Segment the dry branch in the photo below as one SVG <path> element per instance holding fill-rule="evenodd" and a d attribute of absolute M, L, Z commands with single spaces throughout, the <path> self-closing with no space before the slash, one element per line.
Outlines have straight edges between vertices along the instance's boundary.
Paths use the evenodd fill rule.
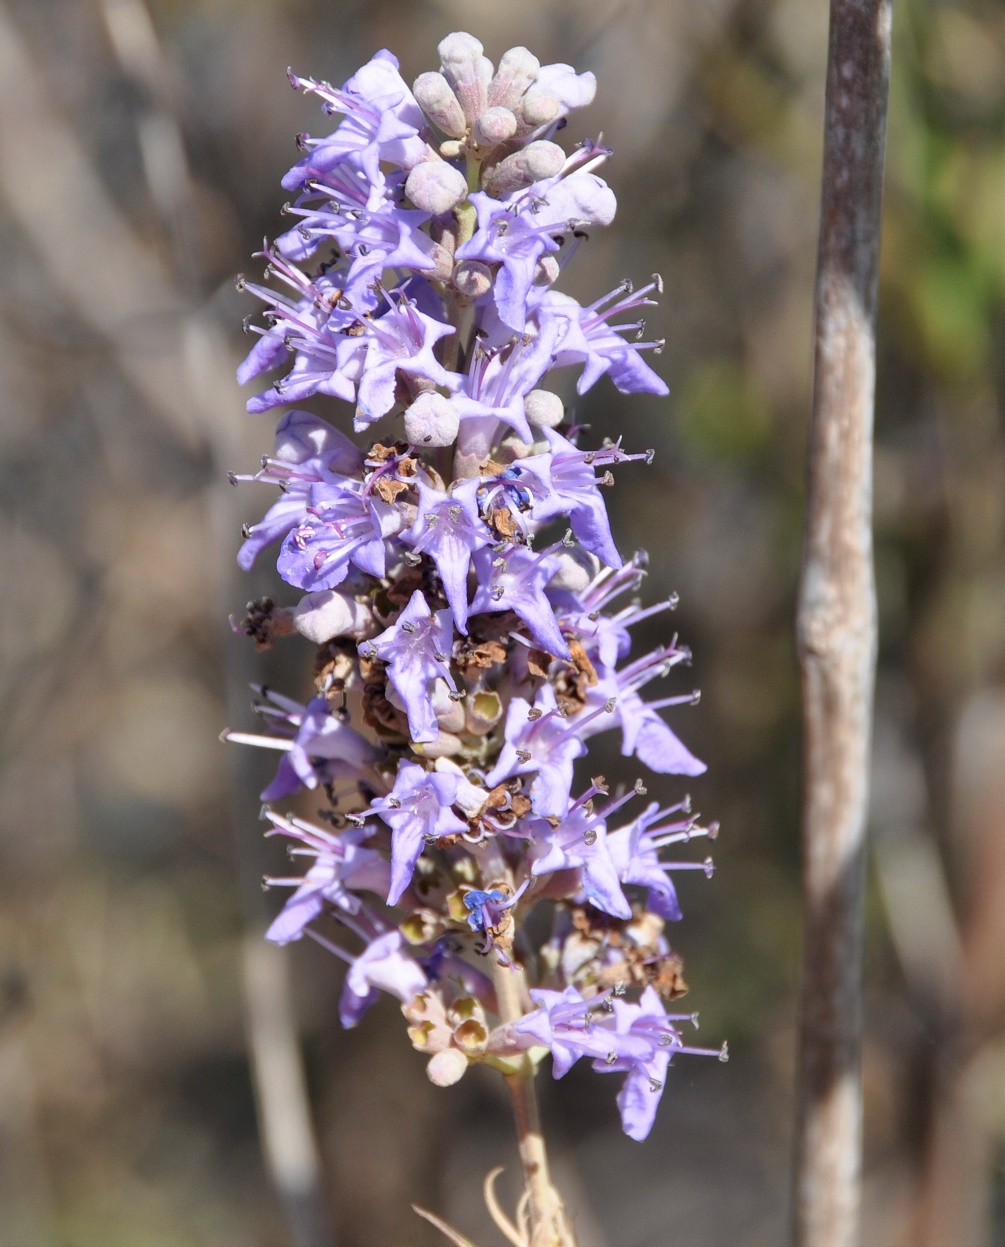
<path fill-rule="evenodd" d="M 860 1173 L 861 1100 L 860 1081 L 862 945 L 861 931 L 864 854 L 876 640 L 876 617 L 871 525 L 872 437 L 875 365 L 875 312 L 891 12 L 890 0 L 833 0 L 831 8 L 816 306 L 815 384 L 810 438 L 806 533 L 797 622 L 804 710 L 804 950 L 796 1184 L 796 1240 L 800 1247 L 846 1247 L 857 1238 Z"/>

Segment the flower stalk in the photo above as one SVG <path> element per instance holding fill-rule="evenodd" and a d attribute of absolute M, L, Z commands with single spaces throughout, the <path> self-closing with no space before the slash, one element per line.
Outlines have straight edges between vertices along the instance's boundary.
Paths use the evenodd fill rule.
<path fill-rule="evenodd" d="M 677 640 L 630 660 L 632 626 L 677 601 L 640 606 L 645 554 L 621 558 L 602 497 L 616 470 L 652 460 L 609 439 L 589 448 L 553 374 L 572 369 L 580 395 L 600 381 L 624 392 L 667 393 L 644 355 L 660 349 L 635 313 L 653 304 L 659 278 L 636 290 L 628 280 L 587 307 L 557 289 L 558 278 L 591 229 L 612 221 L 616 198 L 598 173 L 610 152 L 589 141 L 570 154 L 556 142 L 569 112 L 593 100 L 594 77 L 511 48 L 494 67 L 475 38 L 458 32 L 440 42 L 440 68 L 407 87 L 390 52 L 380 52 L 341 88 L 291 75 L 292 84 L 344 119 L 330 135 L 299 137 L 303 157 L 283 180 L 294 225 L 263 251 L 269 285 L 240 281 L 266 308 L 239 380 L 282 373 L 247 404 L 254 413 L 288 406 L 259 472 L 230 478 L 280 490 L 261 521 L 246 526 L 238 561 L 246 568 L 269 546 L 279 544 L 277 571 L 299 600 L 255 603 L 234 627 L 263 647 L 297 636 L 313 645 L 314 696 L 305 704 L 263 688 L 255 707 L 263 729 L 228 733 L 232 741 L 279 751 L 277 774 L 261 795 L 271 831 L 308 870 L 265 880 L 293 891 L 266 934 L 276 944 L 311 937 L 347 965 L 339 1013 L 343 1026 L 355 1026 L 381 991 L 396 996 L 431 1081 L 448 1087 L 477 1064 L 501 1071 L 513 1101 L 525 1188 L 517 1231 L 530 1247 L 574 1247 L 574 1234 L 550 1176 L 534 1090 L 535 1071 L 549 1052 L 556 1078 L 585 1057 L 597 1072 L 624 1075 L 618 1101 L 624 1131 L 637 1140 L 649 1134 L 672 1056 L 726 1051 L 691 1047 L 682 1029 L 692 1018 L 667 1009 L 687 988 L 665 928 L 682 917 L 672 874 L 712 863 L 666 860 L 664 850 L 716 832 L 690 812 L 689 800 L 640 807 L 644 784 L 611 793 L 603 777 L 579 773 L 590 737 L 620 730 L 623 753 L 661 775 L 696 776 L 705 771 L 661 715 L 697 700 L 689 691 L 646 702 L 641 690 L 691 658 Z M 312 398 L 350 414 L 357 441 L 297 403 Z M 284 812 L 280 804 L 306 790 L 319 803 L 315 819 Z M 545 913 L 545 928 L 526 924 L 532 910 Z"/>

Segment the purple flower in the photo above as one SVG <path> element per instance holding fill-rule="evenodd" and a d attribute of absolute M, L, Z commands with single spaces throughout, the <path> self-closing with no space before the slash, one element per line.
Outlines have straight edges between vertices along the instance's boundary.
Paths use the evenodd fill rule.
<path fill-rule="evenodd" d="M 639 1142 L 650 1133 L 666 1077 L 666 1071 L 673 1051 L 705 1052 L 685 1046 L 653 987 L 646 987 L 638 1004 L 607 994 L 586 999 L 572 986 L 560 992 L 532 989 L 530 994 L 538 1008 L 510 1026 L 510 1033 L 549 1048 L 553 1059 L 553 1075 L 560 1079 L 581 1056 L 591 1058 L 595 1072 L 628 1074 L 617 1098 L 624 1132 Z"/>
<path fill-rule="evenodd" d="M 277 566 L 284 580 L 306 592 L 334 588 L 346 578 L 350 562 L 367 574 L 380 579 L 385 573 L 385 538 L 395 536 L 406 524 L 405 518 L 399 508 L 367 493 L 361 483 L 348 481 L 311 487 L 311 504 L 305 510 L 300 521 L 288 534 L 281 549 Z"/>
<path fill-rule="evenodd" d="M 640 336 L 645 330 L 644 319 L 618 325 L 609 324 L 610 317 L 640 306 L 652 305 L 654 301 L 644 297 L 652 288 L 661 289 L 661 282 L 655 281 L 634 294 L 630 283 L 626 281 L 612 292 L 585 308 L 566 295 L 551 289 L 541 291 L 539 315 L 547 314 L 563 321 L 564 331 L 555 361 L 555 367 L 580 363 L 585 365 L 576 387 L 579 393 L 585 393 L 604 373 L 608 373 L 616 388 L 625 393 L 639 392 L 663 395 L 669 392 L 665 383 L 639 356 L 640 351 L 648 349 L 658 352 L 663 349 L 663 341 L 643 342 Z M 636 340 L 627 343 L 621 334 L 632 333 Z M 606 308 L 602 305 L 626 296 Z"/>
<path fill-rule="evenodd" d="M 390 883 L 387 899 L 389 904 L 395 904 L 410 883 L 415 865 L 425 842 L 433 842 L 441 836 L 462 834 L 468 830 L 468 824 L 451 810 L 461 777 L 448 771 L 427 772 L 420 765 L 402 761 L 391 793 L 373 802 L 367 814 L 376 813 L 392 830 L 392 851 Z"/>
<path fill-rule="evenodd" d="M 627 455 L 616 444 L 593 451 L 582 451 L 555 430 L 546 427 L 542 432 L 550 447 L 550 453 L 520 460 L 516 470 L 522 476 L 530 474 L 535 480 L 533 518 L 540 523 L 568 514 L 573 534 L 586 549 L 609 567 L 620 568 L 623 562 L 613 542 L 606 506 L 598 486 L 614 484 L 609 471 L 598 477 L 594 469 L 610 464 L 648 458 L 645 454 Z"/>
<path fill-rule="evenodd" d="M 380 51 L 338 90 L 315 80 L 291 76 L 291 85 L 321 98 L 328 113 L 340 112 L 347 114 L 334 133 L 320 140 L 302 136 L 301 141 L 310 151 L 281 181 L 285 190 L 297 190 L 311 179 L 328 172 L 352 154 L 357 156 L 371 181 L 378 181 L 382 161 L 409 168 L 425 157 L 429 146 L 418 135 L 425 127 L 425 119 L 411 92 L 398 72 L 398 59 L 386 49 Z"/>
<path fill-rule="evenodd" d="M 411 300 L 401 296 L 384 315 L 369 322 L 358 341 L 362 344 L 356 362 L 360 371 L 355 427 L 361 430 L 389 411 L 394 403 L 396 374 L 399 370 L 412 377 L 423 378 L 435 385 L 454 387 L 454 379 L 436 358 L 433 348 L 440 339 L 455 332 L 454 328 L 422 313 Z"/>
<path fill-rule="evenodd" d="M 465 635 L 468 613 L 468 574 L 473 553 L 491 543 L 495 537 L 479 514 L 478 492 L 482 482 L 476 479 L 456 486 L 450 495 L 435 489 L 420 479 L 417 484 L 419 503 L 415 524 L 402 538 L 416 551 L 428 554 L 435 563 L 458 630 Z"/>
<path fill-rule="evenodd" d="M 376 1000 L 380 991 L 393 995 L 405 1004 L 410 1003 L 427 985 L 427 977 L 415 959 L 405 951 L 407 947 L 400 931 L 393 930 L 374 939 L 361 954 L 352 961 L 346 977 L 339 1007 L 341 1025 L 347 1029 L 355 1026 L 366 1011 Z"/>
<path fill-rule="evenodd" d="M 608 834 L 607 844 L 621 883 L 640 885 L 647 888 L 646 909 L 667 920 L 678 921 L 682 915 L 675 888 L 668 875 L 670 870 L 701 869 L 711 878 L 713 862 L 708 857 L 702 862 L 661 862 L 659 856 L 660 849 L 672 844 L 689 842 L 692 838 L 705 837 L 714 838 L 718 830 L 717 823 L 702 828 L 694 817 L 664 819 L 689 810 L 689 800 L 663 809 L 655 801 L 630 824 Z"/>
<path fill-rule="evenodd" d="M 559 713 L 554 692 L 550 684 L 545 684 L 538 693 L 533 708 L 524 698 L 514 697 L 510 703 L 505 726 L 505 740 L 496 765 L 485 779 L 490 788 L 515 775 L 535 774 L 530 791 L 534 811 L 543 818 L 563 818 L 568 808 L 574 761 L 585 753 L 585 747 L 580 737 Z"/>
<path fill-rule="evenodd" d="M 587 807 L 577 802 L 556 827 L 542 818 L 533 824 L 535 849 L 540 855 L 534 861 L 531 874 L 538 876 L 556 871 L 575 870 L 579 872 L 580 884 L 586 899 L 596 907 L 615 917 L 626 919 L 631 917 L 631 909 L 620 887 L 618 872 L 607 842 L 605 823 Z"/>
<path fill-rule="evenodd" d="M 554 656 L 568 658 L 569 650 L 556 621 L 553 608 L 544 590 L 559 568 L 555 553 L 559 547 L 551 547 L 540 554 L 517 545 L 498 553 L 493 549 L 480 550 L 472 557 L 478 580 L 478 587 L 470 608 L 471 614 L 511 610 L 525 623 L 535 644 Z"/>
<path fill-rule="evenodd" d="M 422 228 L 430 218 L 428 212 L 402 206 L 404 174 L 381 175 L 378 183 L 369 182 L 358 158 L 349 156 L 335 168 L 312 179 L 304 193 L 286 211 L 299 219 L 298 224 L 277 238 L 275 246 L 286 259 L 299 263 L 309 258 L 323 244 L 334 246 L 346 261 L 337 271 L 344 294 L 352 300 L 367 286 L 379 278 L 384 268 L 412 269 L 418 272 L 432 271 L 436 265 L 436 247 Z"/>
<path fill-rule="evenodd" d="M 431 612 L 421 590 L 416 590 L 396 621 L 382 633 L 360 645 L 360 653 L 384 661 L 388 666 L 388 676 L 406 711 L 412 741 L 430 742 L 436 739 L 439 729 L 433 703 L 433 687 L 437 680 L 445 680 L 452 690 L 455 686 L 448 664 L 454 639 L 449 610 Z"/>
<path fill-rule="evenodd" d="M 359 913 L 361 901 L 350 889 L 369 891 L 383 896 L 388 886 L 389 868 L 386 859 L 379 852 L 362 846 L 367 833 L 361 828 L 348 828 L 337 834 L 294 817 L 285 817 L 268 809 L 275 834 L 286 836 L 299 843 L 300 847 L 291 849 L 291 855 L 313 857 L 314 861 L 303 879 L 268 878 L 267 885 L 293 885 L 297 888 L 266 932 L 266 938 L 275 943 L 284 944 L 302 937 L 305 927 L 323 911 L 326 903 L 350 914 Z"/>
<path fill-rule="evenodd" d="M 595 1058 L 603 1056 L 610 1050 L 606 1032 L 593 1024 L 603 1002 L 599 1000 L 586 1000 L 575 987 L 569 986 L 561 992 L 544 989 L 531 989 L 530 996 L 538 1008 L 511 1024 L 510 1031 L 550 1050 L 552 1057 L 554 1078 L 562 1078 L 577 1060 L 584 1056 Z"/>
<path fill-rule="evenodd" d="M 462 420 L 489 419 L 501 421 L 514 429 L 526 443 L 532 443 L 534 438 L 525 413 L 525 398 L 552 365 L 561 327 L 556 319 L 540 318 L 540 323 L 528 323 L 522 335 L 514 336 L 512 329 L 488 311 L 485 316 L 484 333 L 471 357 L 466 374 L 461 377 L 458 390 L 453 399 Z"/>
<path fill-rule="evenodd" d="M 267 702 L 260 709 L 271 718 L 281 735 L 259 736 L 229 731 L 228 740 L 285 750 L 274 780 L 261 794 L 262 801 L 270 802 L 292 794 L 302 787 L 313 788 L 342 778 L 382 786 L 374 768 L 381 756 L 380 751 L 347 724 L 342 715 L 331 714 L 325 699 L 315 697 L 306 707 L 270 691 L 267 695 L 272 707 Z"/>
<path fill-rule="evenodd" d="M 612 719 L 622 727 L 622 755 L 636 757 L 656 773 L 696 776 L 704 773 L 707 766 L 692 754 L 657 713 L 658 709 L 668 705 L 693 703 L 695 695 L 691 694 L 646 704 L 638 694 L 636 680 L 640 683 L 666 672 L 668 662 L 679 661 L 679 652 L 668 648 L 657 650 L 612 676 L 603 676 L 596 686 L 588 691 L 584 715 L 613 700 L 616 708 Z M 588 724 L 583 720 L 582 727 L 588 737 L 615 725 L 598 717 Z"/>

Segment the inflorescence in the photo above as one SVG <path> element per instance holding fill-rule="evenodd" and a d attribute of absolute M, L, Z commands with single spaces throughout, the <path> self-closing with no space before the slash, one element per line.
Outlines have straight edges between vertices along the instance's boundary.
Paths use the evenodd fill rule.
<path fill-rule="evenodd" d="M 279 489 L 262 521 L 245 527 L 241 567 L 278 541 L 280 576 L 303 595 L 295 606 L 256 601 L 236 628 L 263 646 L 297 633 L 315 645 L 315 696 L 305 705 L 263 688 L 256 706 L 264 731 L 226 733 L 229 739 L 283 752 L 262 812 L 307 874 L 265 881 L 294 889 L 267 933 L 278 944 L 309 936 L 347 963 L 340 1021 L 352 1027 L 382 991 L 397 997 L 432 1081 L 448 1086 L 476 1062 L 504 1070 L 551 1053 L 556 1078 L 583 1056 L 600 1072 L 625 1074 L 618 1100 L 625 1132 L 639 1140 L 649 1133 L 671 1057 L 694 1051 L 681 1028 L 698 1017 L 667 1011 L 686 988 L 664 924 L 681 918 L 673 872 L 712 869 L 711 860 L 666 860 L 665 850 L 716 834 L 682 803 L 637 809 L 643 785 L 612 796 L 601 776 L 584 785 L 575 767 L 592 735 L 619 730 L 622 752 L 661 774 L 697 775 L 705 771 L 658 712 L 697 700 L 695 692 L 644 702 L 640 690 L 690 659 L 677 640 L 630 660 L 632 625 L 675 606 L 675 597 L 644 608 L 635 596 L 646 571 L 643 553 L 623 561 L 612 537 L 602 491 L 616 467 L 652 460 L 608 440 L 588 450 L 560 396 L 544 384 L 553 369 L 576 366 L 580 394 L 606 375 L 620 392 L 667 393 L 642 354 L 660 349 L 639 315 L 662 285 L 656 277 L 636 291 L 628 281 L 586 307 L 554 287 L 590 228 L 611 222 L 616 198 L 597 173 L 610 151 L 588 141 L 568 155 L 555 141 L 568 113 L 592 102 L 595 77 L 512 48 L 495 69 L 474 37 L 457 32 L 440 43 L 441 70 L 422 74 L 409 90 L 391 53 L 382 50 L 341 88 L 291 75 L 290 82 L 344 119 L 327 137 L 299 136 L 302 158 L 284 178 L 292 227 L 262 252 L 270 285 L 238 283 L 265 303 L 264 324 L 238 374 L 242 383 L 277 369 L 283 374 L 247 405 L 255 413 L 320 395 L 351 404 L 362 448 L 320 417 L 294 407 L 280 418 L 273 450 L 250 479 Z M 314 822 L 274 806 L 306 788 L 324 802 Z"/>

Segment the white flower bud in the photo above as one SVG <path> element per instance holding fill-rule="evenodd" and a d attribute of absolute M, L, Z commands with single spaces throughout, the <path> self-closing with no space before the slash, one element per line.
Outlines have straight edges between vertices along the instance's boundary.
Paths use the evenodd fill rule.
<path fill-rule="evenodd" d="M 500 105 L 513 110 L 523 94 L 536 79 L 540 66 L 539 59 L 523 46 L 513 48 L 504 53 L 488 90 L 488 102 L 490 106 Z"/>
<path fill-rule="evenodd" d="M 578 547 L 574 550 L 561 552 L 556 556 L 560 567 L 549 583 L 549 588 L 567 590 L 577 594 L 584 592 L 599 571 L 601 564 L 596 557 Z"/>
<path fill-rule="evenodd" d="M 482 296 L 492 287 L 493 281 L 491 269 L 485 264 L 479 261 L 462 261 L 453 269 L 452 282 L 457 291 L 469 298 L 474 299 Z"/>
<path fill-rule="evenodd" d="M 520 103 L 519 111 L 526 125 L 533 129 L 543 126 L 555 119 L 559 113 L 559 102 L 544 92 L 538 92 L 531 90 Z"/>
<path fill-rule="evenodd" d="M 516 116 L 510 109 L 496 105 L 482 113 L 473 126 L 473 135 L 477 144 L 481 147 L 493 147 L 508 140 L 516 133 L 518 125 Z"/>
<path fill-rule="evenodd" d="M 411 170 L 405 184 L 405 193 L 416 207 L 437 216 L 449 211 L 462 201 L 467 195 L 467 183 L 463 174 L 451 165 L 439 159 L 420 162 Z"/>
<path fill-rule="evenodd" d="M 404 413 L 405 434 L 408 441 L 414 446 L 443 447 L 452 445 L 458 434 L 460 422 L 457 409 L 447 398 L 435 391 L 428 391 L 420 395 Z"/>
<path fill-rule="evenodd" d="M 374 619 L 369 608 L 353 599 L 334 590 L 322 590 L 309 593 L 303 597 L 293 612 L 293 623 L 297 631 L 311 641 L 319 645 L 338 637 L 349 636 L 359 640 L 373 632 Z"/>
<path fill-rule="evenodd" d="M 535 266 L 533 282 L 534 286 L 547 286 L 553 284 L 561 272 L 559 261 L 555 255 L 549 254 L 539 258 Z"/>
<path fill-rule="evenodd" d="M 551 177 L 560 172 L 566 161 L 566 154 L 558 144 L 543 140 L 532 143 L 507 157 L 485 172 L 484 185 L 490 195 L 499 196 L 528 186 L 535 182 Z"/>
<path fill-rule="evenodd" d="M 462 703 L 449 697 L 450 690 L 445 680 L 437 679 L 434 683 L 431 702 L 439 727 L 444 731 L 456 734 L 464 729 L 464 707 Z"/>
<path fill-rule="evenodd" d="M 444 282 L 450 280 L 454 270 L 454 263 L 453 252 L 441 243 L 433 242 L 432 255 L 434 266 L 430 273 L 432 280 Z"/>
<path fill-rule="evenodd" d="M 433 1055 L 427 1064 L 426 1070 L 429 1080 L 435 1085 L 441 1087 L 451 1086 L 458 1082 L 468 1069 L 469 1062 L 466 1056 L 457 1048 L 449 1048 Z"/>
<path fill-rule="evenodd" d="M 492 62 L 483 56 L 483 46 L 475 37 L 462 32 L 456 32 L 443 39 L 438 47 L 441 60 L 441 71 L 453 89 L 468 123 L 473 124 L 487 108 L 487 90 L 493 74 Z"/>
<path fill-rule="evenodd" d="M 525 414 L 530 425 L 541 428 L 556 428 L 564 419 L 564 404 L 558 395 L 542 389 L 534 389 L 527 394 L 524 401 Z"/>
<path fill-rule="evenodd" d="M 439 72 L 429 72 L 419 75 L 413 86 L 413 94 L 425 114 L 442 132 L 455 139 L 462 138 L 466 132 L 466 121 L 458 100 L 446 79 Z"/>

